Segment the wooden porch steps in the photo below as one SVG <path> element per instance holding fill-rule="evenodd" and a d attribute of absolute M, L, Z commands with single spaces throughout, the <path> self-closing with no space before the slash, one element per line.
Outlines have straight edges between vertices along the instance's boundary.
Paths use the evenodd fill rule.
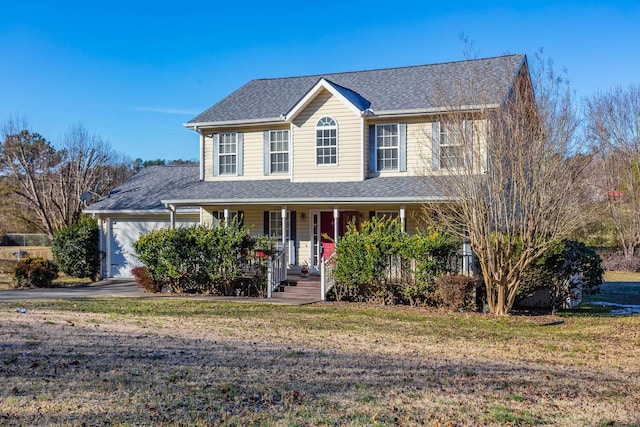
<path fill-rule="evenodd" d="M 282 282 L 278 292 L 273 292 L 272 297 L 275 299 L 295 299 L 315 301 L 319 301 L 321 289 L 320 277 L 311 275 L 307 277 L 303 277 L 290 274 L 287 280 Z"/>

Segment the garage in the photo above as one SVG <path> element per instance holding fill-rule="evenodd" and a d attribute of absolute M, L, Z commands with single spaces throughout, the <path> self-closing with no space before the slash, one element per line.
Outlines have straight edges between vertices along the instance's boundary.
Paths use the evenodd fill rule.
<path fill-rule="evenodd" d="M 131 269 L 141 265 L 135 254 L 133 244 L 138 240 L 140 236 L 154 230 L 165 229 L 170 228 L 170 223 L 169 219 L 152 218 L 142 219 L 144 218 L 130 219 L 126 218 L 120 219 L 111 218 L 106 220 L 103 226 L 103 233 L 105 244 L 103 250 L 106 255 L 103 265 L 102 276 L 110 278 L 132 278 Z M 176 220 L 176 226 L 186 226 L 197 224 L 199 220 L 188 218 L 190 219 Z"/>

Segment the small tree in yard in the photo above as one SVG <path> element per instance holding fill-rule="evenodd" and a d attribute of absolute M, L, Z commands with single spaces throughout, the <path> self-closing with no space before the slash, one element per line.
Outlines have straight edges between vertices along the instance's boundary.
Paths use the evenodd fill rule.
<path fill-rule="evenodd" d="M 626 88 L 619 87 L 607 92 L 597 94 L 586 100 L 587 120 L 587 135 L 600 158 L 598 174 L 602 181 L 603 189 L 607 195 L 606 201 L 610 218 L 614 221 L 618 240 L 625 258 L 629 259 L 633 257 L 640 243 L 640 85 L 631 85 Z"/>
<path fill-rule="evenodd" d="M 78 224 L 72 225 L 65 228 L 56 233 L 52 241 L 52 251 L 55 261 L 63 272 L 74 277 L 88 277 L 95 281 L 99 276 L 100 261 L 99 238 L 99 232 L 97 222 L 95 219 L 84 217 Z"/>
<path fill-rule="evenodd" d="M 474 105 L 485 105 L 471 115 L 465 107 L 469 103 L 455 97 L 443 99 L 449 113 L 442 117 L 443 129 L 428 136 L 434 148 L 434 138 L 445 138 L 445 142 L 455 142 L 456 152 L 440 150 L 440 169 L 446 169 L 435 181 L 439 191 L 452 200 L 452 204 L 432 204 L 428 210 L 446 230 L 469 241 L 481 268 L 491 312 L 498 315 L 508 314 L 518 293 L 524 271 L 556 241 L 568 235 L 582 220 L 585 210 L 580 208 L 583 181 L 582 175 L 589 158 L 576 155 L 575 131 L 578 123 L 572 101 L 568 81 L 555 74 L 551 65 L 539 59 L 531 80 L 527 62 L 523 64 L 507 99 L 497 99 L 486 92 L 487 84 L 483 84 L 479 76 L 470 71 L 460 82 L 463 92 L 474 96 Z M 506 72 L 505 77 L 512 79 Z"/>

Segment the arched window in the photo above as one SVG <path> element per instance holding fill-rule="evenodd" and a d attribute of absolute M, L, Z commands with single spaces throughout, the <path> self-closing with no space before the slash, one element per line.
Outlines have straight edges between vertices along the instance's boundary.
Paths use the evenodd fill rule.
<path fill-rule="evenodd" d="M 323 117 L 316 123 L 316 165 L 337 165 L 337 122 L 330 117 Z"/>

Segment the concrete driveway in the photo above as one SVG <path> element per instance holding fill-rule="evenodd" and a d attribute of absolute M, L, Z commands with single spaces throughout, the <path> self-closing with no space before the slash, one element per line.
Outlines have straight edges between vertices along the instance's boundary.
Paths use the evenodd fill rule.
<path fill-rule="evenodd" d="M 66 299 L 77 298 L 100 297 L 134 297 L 149 296 L 131 280 L 125 280 L 112 279 L 95 282 L 87 285 L 80 285 L 71 287 L 40 289 L 22 289 L 0 290 L 0 302 L 40 299 Z"/>

